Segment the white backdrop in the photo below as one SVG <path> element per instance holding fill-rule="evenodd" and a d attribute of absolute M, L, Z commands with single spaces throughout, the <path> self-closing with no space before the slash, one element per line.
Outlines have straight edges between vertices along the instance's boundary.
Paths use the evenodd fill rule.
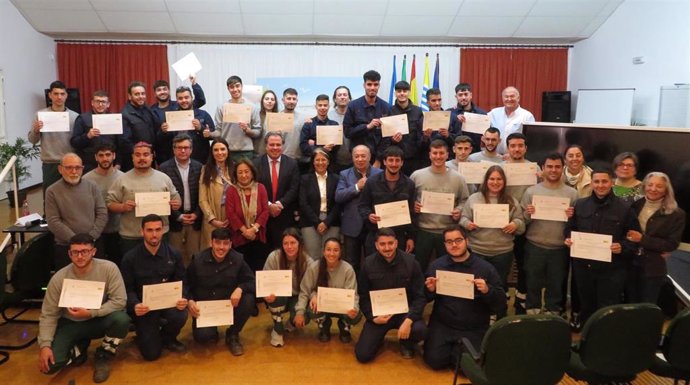
<path fill-rule="evenodd" d="M 393 55 L 397 55 L 397 80 L 401 80 L 401 72 L 403 55 L 407 55 L 407 78 L 409 82 L 413 54 L 417 55 L 416 66 L 417 89 L 421 96 L 424 72 L 424 56 L 428 51 L 430 68 L 429 82 L 432 87 L 433 75 L 437 52 L 440 59 L 440 73 L 439 84 L 442 92 L 444 108 L 455 105 L 454 89 L 459 77 L 459 47 L 441 47 L 405 46 L 395 47 L 377 46 L 297 45 L 234 45 L 212 44 L 169 44 L 168 49 L 168 61 L 172 64 L 190 52 L 194 52 L 204 68 L 197 74 L 197 81 L 204 89 L 208 103 L 203 109 L 213 114 L 218 105 L 229 98 L 225 82 L 230 75 L 239 75 L 245 84 L 255 84 L 257 78 L 278 77 L 357 77 L 361 79 L 363 73 L 371 69 L 378 71 L 382 76 L 379 97 L 387 101 L 390 87 L 392 73 Z M 189 81 L 181 82 L 170 67 L 171 90 L 183 84 L 189 85 Z M 363 95 L 362 86 L 351 91 L 354 98 Z M 313 101 L 301 100 L 299 105 L 313 105 Z M 332 96 L 333 89 L 318 91 Z M 283 90 L 274 90 L 280 99 Z"/>

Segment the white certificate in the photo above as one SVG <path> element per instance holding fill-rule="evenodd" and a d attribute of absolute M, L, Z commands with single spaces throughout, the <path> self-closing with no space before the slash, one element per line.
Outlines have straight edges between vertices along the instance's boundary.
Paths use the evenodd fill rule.
<path fill-rule="evenodd" d="M 271 295 L 274 295 L 278 297 L 288 297 L 292 296 L 292 270 L 265 270 L 261 271 L 256 271 L 256 297 L 267 297 Z"/>
<path fill-rule="evenodd" d="M 58 306 L 64 308 L 69 308 L 100 309 L 104 298 L 105 282 L 92 281 L 68 279 L 63 279 L 62 288 Z"/>
<path fill-rule="evenodd" d="M 317 311 L 321 313 L 347 314 L 350 310 L 354 309 L 355 291 L 352 289 L 347 289 L 323 287 L 318 287 L 317 292 Z"/>
<path fill-rule="evenodd" d="M 522 162 L 520 163 L 502 163 L 501 166 L 504 170 L 506 175 L 506 186 L 514 186 L 533 185 L 537 184 L 537 173 L 538 171 L 537 164 L 532 162 Z"/>
<path fill-rule="evenodd" d="M 458 162 L 458 170 L 465 180 L 467 184 L 480 184 L 483 182 L 485 175 L 487 171 L 494 163 L 482 161 L 483 162 Z"/>
<path fill-rule="evenodd" d="M 445 193 L 429 191 L 421 191 L 421 213 L 437 214 L 446 215 L 451 215 L 451 213 L 454 208 L 455 194 L 451 193 Z"/>
<path fill-rule="evenodd" d="M 334 126 L 336 125 L 320 125 L 316 127 L 316 145 L 327 145 L 331 144 L 336 145 L 343 145 L 343 125 Z"/>
<path fill-rule="evenodd" d="M 391 315 L 408 313 L 409 310 L 405 288 L 395 288 L 397 289 L 375 290 L 369 292 L 372 308 L 373 316 Z"/>
<path fill-rule="evenodd" d="M 118 113 L 112 114 L 92 114 L 92 123 L 94 128 L 98 128 L 101 135 L 118 135 L 123 133 L 122 114 Z"/>
<path fill-rule="evenodd" d="M 401 115 L 396 115 L 384 117 L 380 118 L 381 122 L 381 131 L 382 137 L 393 137 L 396 133 L 400 133 L 404 135 L 409 133 L 408 119 L 406 114 L 399 114 Z"/>
<path fill-rule="evenodd" d="M 233 103 L 226 102 L 223 106 L 223 123 L 240 123 L 242 122 L 248 124 L 250 123 L 251 119 L 252 106 L 247 104 Z"/>
<path fill-rule="evenodd" d="M 510 209 L 508 204 L 475 204 L 473 207 L 473 222 L 480 228 L 502 228 L 510 223 L 509 214 Z"/>
<path fill-rule="evenodd" d="M 378 228 L 389 227 L 393 227 L 401 225 L 411 224 L 411 221 L 408 202 L 406 199 L 399 201 L 375 205 L 374 208 L 375 214 L 380 217 L 380 221 L 378 223 Z"/>
<path fill-rule="evenodd" d="M 431 129 L 435 131 L 439 130 L 443 128 L 448 129 L 450 124 L 451 111 L 429 111 L 424 113 L 423 126 L 423 130 Z"/>
<path fill-rule="evenodd" d="M 166 123 L 168 123 L 168 131 L 180 131 L 195 130 L 192 122 L 194 118 L 194 114 L 193 110 L 179 110 L 177 111 L 166 111 L 165 114 Z"/>
<path fill-rule="evenodd" d="M 175 307 L 177 306 L 177 301 L 182 298 L 182 281 L 178 281 L 174 282 L 170 282 L 148 285 L 143 285 L 142 302 L 145 306 L 149 307 L 149 310 L 157 310 Z"/>
<path fill-rule="evenodd" d="M 188 79 L 192 75 L 198 73 L 202 68 L 201 64 L 196 56 L 193 52 L 191 52 L 185 56 L 173 64 L 172 63 L 172 67 L 181 81 Z"/>
<path fill-rule="evenodd" d="M 38 120 L 43 122 L 43 126 L 39 132 L 70 132 L 70 127 L 69 114 L 67 111 L 63 112 L 59 112 L 37 111 Z"/>
<path fill-rule="evenodd" d="M 229 299 L 225 300 L 196 301 L 196 304 L 199 309 L 199 316 L 196 320 L 196 327 L 211 327 L 229 325 L 233 325 L 234 321 L 234 309 Z"/>
<path fill-rule="evenodd" d="M 280 113 L 266 112 L 266 124 L 268 132 L 274 131 L 281 132 L 292 132 L 294 129 L 294 114 L 290 113 Z"/>
<path fill-rule="evenodd" d="M 559 197 L 535 195 L 532 199 L 532 204 L 535 209 L 535 213 L 531 215 L 531 219 L 547 220 L 563 222 L 567 222 L 566 211 L 570 205 L 570 199 L 566 197 Z"/>
<path fill-rule="evenodd" d="M 171 211 L 170 204 L 170 192 L 164 191 L 166 192 L 141 192 L 135 193 L 135 217 L 143 217 L 149 214 L 166 215 L 170 215 Z"/>
<path fill-rule="evenodd" d="M 468 112 L 464 112 L 463 115 L 465 117 L 465 121 L 462 125 L 462 131 L 467 132 L 481 134 L 483 135 L 490 126 L 490 118 L 488 115 L 472 113 Z"/>
<path fill-rule="evenodd" d="M 259 85 L 252 85 L 244 84 L 242 87 L 243 98 L 247 101 L 260 106 L 261 104 L 261 97 L 263 93 L 263 86 Z"/>
<path fill-rule="evenodd" d="M 440 270 L 436 270 L 436 293 L 438 294 L 468 299 L 474 299 L 474 275 L 470 274 L 446 271 Z"/>
<path fill-rule="evenodd" d="M 572 231 L 570 237 L 572 244 L 570 248 L 570 257 L 579 258 L 605 262 L 611 262 L 612 256 L 611 248 L 612 244 L 612 235 L 597 234 Z"/>

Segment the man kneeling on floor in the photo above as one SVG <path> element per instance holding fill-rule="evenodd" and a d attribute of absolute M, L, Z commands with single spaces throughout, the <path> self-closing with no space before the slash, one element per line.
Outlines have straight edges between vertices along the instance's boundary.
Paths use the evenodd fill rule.
<path fill-rule="evenodd" d="M 117 266 L 108 260 L 94 259 L 96 252 L 93 238 L 87 234 L 76 234 L 70 239 L 68 254 L 72 262 L 57 272 L 50 280 L 42 306 L 39 326 L 38 343 L 40 348 L 39 357 L 39 368 L 41 372 L 48 374 L 56 373 L 67 365 L 82 365 L 87 359 L 87 349 L 92 339 L 103 337 L 102 344 L 96 349 L 95 370 L 93 376 L 94 382 L 99 383 L 107 380 L 110 373 L 109 361 L 114 357 L 121 340 L 127 335 L 130 319 L 124 310 L 126 303 L 126 293 L 123 279 Z M 88 292 L 77 281 L 102 284 L 101 304 L 97 306 L 79 303 L 79 299 L 72 296 L 85 298 Z"/>

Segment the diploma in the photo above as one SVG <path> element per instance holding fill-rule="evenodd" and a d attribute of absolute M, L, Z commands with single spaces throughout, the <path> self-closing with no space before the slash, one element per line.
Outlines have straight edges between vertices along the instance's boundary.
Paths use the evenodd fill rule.
<path fill-rule="evenodd" d="M 195 130 L 192 122 L 194 118 L 194 114 L 193 110 L 180 110 L 178 111 L 166 111 L 165 114 L 166 123 L 168 123 L 168 131 L 180 131 Z"/>
<path fill-rule="evenodd" d="M 278 297 L 288 297 L 292 296 L 292 270 L 266 270 L 262 271 L 257 271 L 255 280 L 256 286 L 256 297 L 267 297 L 271 295 L 274 295 Z"/>
<path fill-rule="evenodd" d="M 411 224 L 411 220 L 410 215 L 408 201 L 404 200 L 376 205 L 374 207 L 375 214 L 380 217 L 380 221 L 378 223 L 378 228 L 389 227 L 393 227 L 401 225 Z"/>
<path fill-rule="evenodd" d="M 437 294 L 469 299 L 474 299 L 474 275 L 470 274 L 446 271 L 440 270 L 436 270 L 436 292 Z"/>
<path fill-rule="evenodd" d="M 444 193 L 429 191 L 421 191 L 421 213 L 437 214 L 446 215 L 451 215 L 451 213 L 454 208 L 455 194 L 451 193 Z"/>
<path fill-rule="evenodd" d="M 530 162 L 523 162 L 521 163 L 503 163 L 501 166 L 505 172 L 506 176 L 506 186 L 512 186 L 533 185 L 537 184 L 537 164 Z"/>
<path fill-rule="evenodd" d="M 142 303 L 150 309 L 148 310 L 157 310 L 176 307 L 177 305 L 177 301 L 182 298 L 182 281 L 177 281 L 175 282 L 170 282 L 148 285 L 143 285 Z"/>
<path fill-rule="evenodd" d="M 113 114 L 92 114 L 92 123 L 94 128 L 98 128 L 101 135 L 118 135 L 123 133 L 122 114 L 118 113 Z"/>
<path fill-rule="evenodd" d="M 395 288 L 397 289 L 375 290 L 369 292 L 372 308 L 373 316 L 391 315 L 408 313 L 409 310 L 405 288 Z"/>
<path fill-rule="evenodd" d="M 317 292 L 317 312 L 322 313 L 347 314 L 350 310 L 354 309 L 355 290 L 351 289 L 346 289 L 323 287 L 318 287 Z"/>
<path fill-rule="evenodd" d="M 473 207 L 473 222 L 480 228 L 502 228 L 509 224 L 509 204 L 475 204 Z"/>
<path fill-rule="evenodd" d="M 451 111 L 429 111 L 424 113 L 423 126 L 423 130 L 431 129 L 435 131 L 439 130 L 443 128 L 448 129 L 450 124 Z"/>
<path fill-rule="evenodd" d="M 462 132 L 468 132 L 475 133 L 483 135 L 490 126 L 490 118 L 488 115 L 472 113 L 468 112 L 464 112 L 463 115 L 465 117 L 465 121 L 462 125 Z"/>
<path fill-rule="evenodd" d="M 384 117 L 380 118 L 381 122 L 381 131 L 382 137 L 393 137 L 396 133 L 400 133 L 404 135 L 409 133 L 408 119 L 406 114 L 399 114 L 401 115 L 396 115 Z"/>
<path fill-rule="evenodd" d="M 465 180 L 467 184 L 480 184 L 482 183 L 486 173 L 489 168 L 494 163 L 486 162 L 458 162 L 458 170 Z"/>
<path fill-rule="evenodd" d="M 316 126 L 316 145 L 327 145 L 331 144 L 336 145 L 343 145 L 343 129 L 342 125 L 335 126 L 333 125 Z"/>
<path fill-rule="evenodd" d="M 143 192 L 135 193 L 135 217 L 143 217 L 149 214 L 166 215 L 170 215 L 171 211 L 170 204 L 170 192 Z"/>
<path fill-rule="evenodd" d="M 195 302 L 199 310 L 199 317 L 196 318 L 196 327 L 211 327 L 227 325 L 233 325 L 234 321 L 234 309 L 229 299 L 225 300 L 199 301 Z"/>
<path fill-rule="evenodd" d="M 250 85 L 244 84 L 242 87 L 242 93 L 245 100 L 253 104 L 257 105 L 261 105 L 261 97 L 263 93 L 263 86 L 259 85 Z"/>
<path fill-rule="evenodd" d="M 43 126 L 39 132 L 70 132 L 70 127 L 69 114 L 67 111 L 63 112 L 56 112 L 40 111 L 36 114 L 38 115 L 38 120 L 43 122 Z"/>
<path fill-rule="evenodd" d="M 611 235 L 588 233 L 572 231 L 570 237 L 572 244 L 570 248 L 570 257 L 579 258 L 605 262 L 611 262 L 612 257 L 611 253 L 612 239 Z"/>
<path fill-rule="evenodd" d="M 188 79 L 192 75 L 198 73 L 202 68 L 201 64 L 196 56 L 193 52 L 191 52 L 184 57 L 171 65 L 173 69 L 181 81 Z"/>
<path fill-rule="evenodd" d="M 63 279 L 62 288 L 58 306 L 64 308 L 100 309 L 104 298 L 105 282 L 92 281 L 68 279 Z"/>
<path fill-rule="evenodd" d="M 251 105 L 245 104 L 236 103 L 232 103 L 226 102 L 223 106 L 223 123 L 244 123 L 249 124 L 251 120 L 251 115 L 252 109 Z"/>
<path fill-rule="evenodd" d="M 567 222 L 566 211 L 570 205 L 570 199 L 565 197 L 559 197 L 534 195 L 532 200 L 532 204 L 536 211 L 531 215 L 531 219 L 547 220 L 563 222 Z"/>
<path fill-rule="evenodd" d="M 266 112 L 266 124 L 268 132 L 274 131 L 279 132 L 290 132 L 294 131 L 294 114 L 288 113 L 280 113 Z"/>

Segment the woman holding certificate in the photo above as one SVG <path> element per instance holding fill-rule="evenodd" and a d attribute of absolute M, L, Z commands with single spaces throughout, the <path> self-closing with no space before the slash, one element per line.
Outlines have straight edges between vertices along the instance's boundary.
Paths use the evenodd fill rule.
<path fill-rule="evenodd" d="M 578 198 L 584 198 L 590 196 L 592 192 L 591 181 L 591 177 L 592 169 L 586 165 L 582 147 L 572 143 L 566 150 L 564 156 L 566 162 L 562 178 L 565 184 L 575 189 L 578 193 Z"/>
<path fill-rule="evenodd" d="M 232 239 L 233 247 L 239 252 L 243 254 L 247 263 L 254 272 L 261 269 L 265 262 L 267 254 L 266 249 L 266 224 L 269 216 L 268 205 L 268 195 L 264 186 L 256 181 L 256 171 L 251 161 L 243 158 L 235 166 L 233 178 L 234 184 L 227 189 L 225 203 L 226 217 L 229 223 L 229 228 L 233 232 Z"/>
<path fill-rule="evenodd" d="M 320 260 L 312 262 L 309 266 L 301 282 L 299 298 L 296 307 L 295 325 L 301 329 L 311 319 L 315 320 L 319 329 L 318 339 L 322 342 L 328 342 L 332 336 L 330 330 L 333 316 L 338 318 L 339 338 L 342 343 L 348 343 L 352 340 L 350 332 L 351 326 L 359 322 L 361 315 L 359 308 L 359 299 L 357 293 L 357 282 L 354 270 L 350 264 L 341 260 L 341 244 L 337 238 L 328 238 L 325 242 L 323 249 L 323 256 Z"/>
<path fill-rule="evenodd" d="M 201 242 L 202 249 L 211 246 L 211 232 L 217 228 L 224 228 L 228 226 L 224 207 L 226 191 L 231 184 L 232 162 L 229 156 L 230 153 L 228 143 L 223 138 L 215 138 L 211 144 L 211 152 L 208 160 L 202 169 L 199 186 L 199 205 L 202 209 L 203 215 Z"/>
<path fill-rule="evenodd" d="M 268 132 L 267 121 L 267 113 L 279 113 L 277 97 L 274 91 L 270 90 L 265 90 L 261 97 L 260 117 L 262 129 L 262 135 L 253 139 L 255 157 L 256 157 L 266 154 L 264 136 Z"/>
<path fill-rule="evenodd" d="M 462 212 L 460 223 L 469 233 L 470 247 L 473 253 L 482 257 L 495 267 L 502 281 L 503 287 L 507 293 L 507 278 L 511 268 L 513 259 L 514 236 L 524 233 L 525 227 L 521 206 L 514 198 L 506 193 L 506 176 L 500 165 L 494 165 L 488 169 L 478 192 L 471 195 L 466 202 Z"/>
<path fill-rule="evenodd" d="M 657 303 L 660 290 L 666 279 L 667 270 L 665 259 L 668 253 L 676 249 L 679 245 L 685 224 L 685 213 L 676 202 L 673 188 L 667 175 L 660 172 L 651 172 L 645 178 L 643 182 L 645 197 L 633 203 L 632 207 L 637 215 L 642 231 L 628 230 L 627 238 L 638 245 L 638 251 L 633 260 L 632 277 L 628 276 L 628 280 L 633 280 L 635 288 L 635 295 L 629 299 L 633 302 L 642 302 Z"/>
<path fill-rule="evenodd" d="M 340 207 L 335 201 L 335 194 L 339 179 L 339 175 L 328 171 L 331 156 L 322 148 L 316 147 L 312 156 L 312 163 L 314 172 L 308 173 L 301 177 L 299 196 L 299 209 L 300 214 L 299 225 L 304 239 L 307 252 L 312 258 L 316 260 L 321 251 L 325 239 L 333 237 L 340 238 Z"/>

